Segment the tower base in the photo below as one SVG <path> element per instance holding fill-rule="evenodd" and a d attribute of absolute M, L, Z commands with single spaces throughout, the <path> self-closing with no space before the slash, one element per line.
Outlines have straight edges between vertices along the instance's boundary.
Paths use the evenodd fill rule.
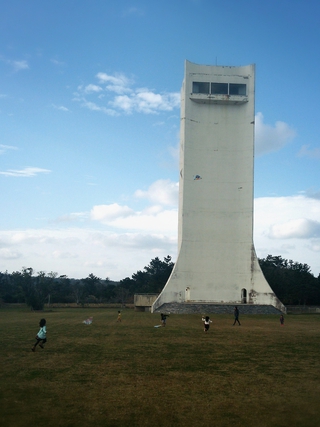
<path fill-rule="evenodd" d="M 199 303 L 174 303 L 165 303 L 152 312 L 156 313 L 163 312 L 163 313 L 182 314 L 202 314 L 200 315 L 209 314 L 233 314 L 234 309 L 235 305 L 225 304 Z M 280 314 L 284 312 L 271 305 L 237 304 L 241 315 L 249 315 L 264 314 L 271 315 Z"/>

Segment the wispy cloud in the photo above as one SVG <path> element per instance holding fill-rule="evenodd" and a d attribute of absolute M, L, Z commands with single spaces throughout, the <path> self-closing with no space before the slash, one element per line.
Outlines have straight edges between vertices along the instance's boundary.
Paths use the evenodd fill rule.
<path fill-rule="evenodd" d="M 89 214 L 86 212 L 81 212 L 77 213 L 72 213 L 61 216 L 52 222 L 57 223 L 64 223 L 81 222 L 85 220 L 89 217 Z"/>
<path fill-rule="evenodd" d="M 264 115 L 260 112 L 255 116 L 255 151 L 257 155 L 261 155 L 270 152 L 277 151 L 293 140 L 296 135 L 296 131 L 290 127 L 287 123 L 281 121 L 277 121 L 274 126 L 269 125 L 264 123 Z"/>
<path fill-rule="evenodd" d="M 96 76 L 99 84 L 92 83 L 85 85 L 80 85 L 77 89 L 74 100 L 80 102 L 80 105 L 93 111 L 99 111 L 109 115 L 130 114 L 135 112 L 147 114 L 156 114 L 162 112 L 168 112 L 180 107 L 180 94 L 177 92 L 171 92 L 157 93 L 153 90 L 147 88 L 135 87 L 133 79 L 128 77 L 122 73 L 118 73 L 111 75 L 100 71 Z"/>
<path fill-rule="evenodd" d="M 144 15 L 144 11 L 140 8 L 136 7 L 128 7 L 123 11 L 123 15 L 124 17 L 131 16 L 142 16 Z"/>
<path fill-rule="evenodd" d="M 318 147 L 312 149 L 308 148 L 311 146 L 309 145 L 303 145 L 300 150 L 298 154 L 299 157 L 306 157 L 316 159 L 320 159 L 320 148 Z"/>
<path fill-rule="evenodd" d="M 59 60 L 53 58 L 53 59 L 50 60 L 53 64 L 60 67 L 65 66 L 65 63 L 63 61 L 59 61 Z"/>
<path fill-rule="evenodd" d="M 24 69 L 29 69 L 29 66 L 27 61 L 25 60 L 21 60 L 19 61 L 11 61 L 11 62 L 13 66 L 15 71 L 26 70 Z"/>
<path fill-rule="evenodd" d="M 46 173 L 51 173 L 51 171 L 47 169 L 45 169 L 34 167 L 26 167 L 26 168 L 19 170 L 10 169 L 6 171 L 0 171 L 0 174 L 5 176 L 20 177 L 33 177 L 39 175 L 37 174 Z"/>
<path fill-rule="evenodd" d="M 58 106 L 54 104 L 52 104 L 52 106 L 53 108 L 61 111 L 70 112 L 70 111 L 71 110 L 66 107 L 62 105 L 60 106 Z"/>
<path fill-rule="evenodd" d="M 4 145 L 0 144 L 0 155 L 5 153 L 6 152 L 10 150 L 18 150 L 18 148 L 14 146 Z"/>
<path fill-rule="evenodd" d="M 105 73 L 101 72 L 97 73 L 96 78 L 98 79 L 100 84 L 107 84 L 106 89 L 112 92 L 121 93 L 133 92 L 131 91 L 133 90 L 129 87 L 135 82 L 133 80 L 122 73 L 116 73 L 113 75 L 109 75 Z"/>
<path fill-rule="evenodd" d="M 94 84 L 90 84 L 88 85 L 83 89 L 85 93 L 98 93 L 102 91 L 103 89 L 99 86 Z"/>
<path fill-rule="evenodd" d="M 105 106 L 101 106 L 94 102 L 88 101 L 86 99 L 82 99 L 81 102 L 81 106 L 93 111 L 101 112 L 111 116 L 115 116 L 119 115 L 119 113 L 113 109 L 107 108 Z"/>
<path fill-rule="evenodd" d="M 17 72 L 23 70 L 29 69 L 29 65 L 27 61 L 25 60 L 15 60 L 7 59 L 6 57 L 2 56 L 0 56 L 0 60 L 4 63 L 12 67 L 15 72 Z"/>

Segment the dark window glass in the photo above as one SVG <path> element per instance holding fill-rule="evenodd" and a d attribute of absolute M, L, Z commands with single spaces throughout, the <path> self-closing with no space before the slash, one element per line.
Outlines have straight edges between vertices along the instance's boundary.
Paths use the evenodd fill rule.
<path fill-rule="evenodd" d="M 207 82 L 193 82 L 193 87 L 192 91 L 193 93 L 204 94 L 209 94 L 209 83 Z"/>
<path fill-rule="evenodd" d="M 226 83 L 211 83 L 211 94 L 228 94 L 228 84 Z"/>
<path fill-rule="evenodd" d="M 230 83 L 229 86 L 229 95 L 246 95 L 246 85 L 244 84 L 238 84 Z"/>

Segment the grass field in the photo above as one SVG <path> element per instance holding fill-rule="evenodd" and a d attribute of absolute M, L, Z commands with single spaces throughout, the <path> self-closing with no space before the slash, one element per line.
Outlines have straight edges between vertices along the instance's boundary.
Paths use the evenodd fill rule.
<path fill-rule="evenodd" d="M 0 308 L 1 360 L 0 389 L 1 393 L 0 422 L 1 427 L 55 426 L 132 427 L 138 426 L 167 427 L 319 427 L 320 420 L 320 315 L 287 315 L 281 328 L 278 316 L 240 316 L 241 326 L 232 326 L 233 316 L 215 315 L 208 334 L 203 333 L 201 318 L 197 315 L 170 315 L 165 328 L 154 328 L 160 321 L 160 315 L 135 312 L 129 309 L 122 311 L 122 322 L 117 324 L 117 309 L 55 309 L 49 312 L 32 312 L 27 309 Z M 41 316 L 47 319 L 48 341 L 44 350 L 37 347 L 35 354 L 31 350 Z M 81 321 L 93 315 L 93 325 L 84 325 Z"/>

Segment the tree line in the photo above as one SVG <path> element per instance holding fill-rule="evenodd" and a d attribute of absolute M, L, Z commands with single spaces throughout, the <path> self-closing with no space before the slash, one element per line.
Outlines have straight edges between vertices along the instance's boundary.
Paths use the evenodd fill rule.
<path fill-rule="evenodd" d="M 81 279 L 72 279 L 54 272 L 46 273 L 42 271 L 35 273 L 33 269 L 24 267 L 19 271 L 11 272 L 0 272 L 0 301 L 4 303 L 25 303 L 35 310 L 42 310 L 45 304 L 62 303 L 75 303 L 79 305 L 84 305 L 90 303 L 132 303 L 135 293 L 160 293 L 168 279 L 174 266 L 170 255 L 161 260 L 157 257 L 151 260 L 149 264 L 131 276 L 117 282 L 113 281 L 108 278 L 102 279 L 91 273 L 88 277 Z M 284 259 L 280 256 L 269 255 L 259 261 L 261 268 L 272 289 L 284 305 L 320 305 L 320 275 L 316 279 L 308 265 Z"/>

